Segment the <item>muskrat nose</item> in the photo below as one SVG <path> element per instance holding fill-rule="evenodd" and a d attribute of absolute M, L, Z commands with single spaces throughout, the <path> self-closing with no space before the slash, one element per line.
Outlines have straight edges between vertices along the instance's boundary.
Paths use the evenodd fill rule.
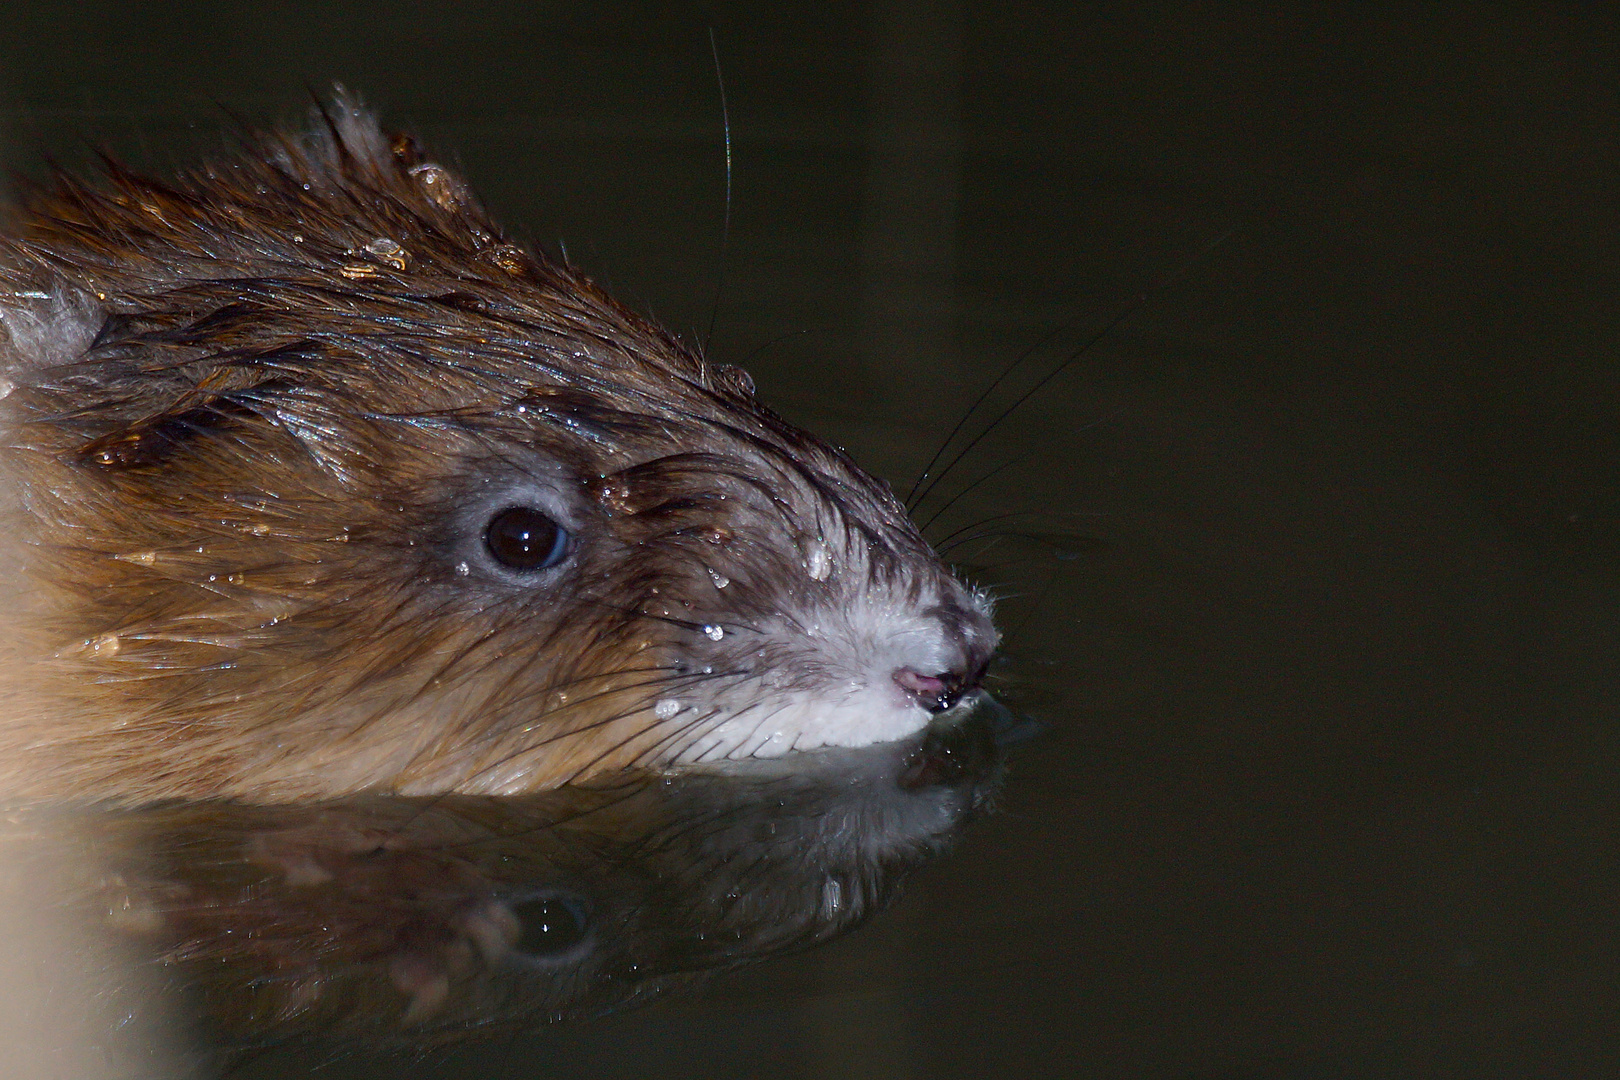
<path fill-rule="evenodd" d="M 928 675 L 909 667 L 900 667 L 893 672 L 893 680 L 900 689 L 924 708 L 932 712 L 940 712 L 950 708 L 957 702 L 968 687 L 968 679 L 954 671 Z"/>
<path fill-rule="evenodd" d="M 951 581 L 950 588 L 956 595 L 948 595 L 943 602 L 929 609 L 927 614 L 937 619 L 944 638 L 942 654 L 937 654 L 927 667 L 904 665 L 893 669 L 892 679 L 902 694 L 930 712 L 942 712 L 952 707 L 966 694 L 978 688 L 995 648 L 997 636 L 987 613 L 980 604 L 970 601 L 962 587 Z"/>

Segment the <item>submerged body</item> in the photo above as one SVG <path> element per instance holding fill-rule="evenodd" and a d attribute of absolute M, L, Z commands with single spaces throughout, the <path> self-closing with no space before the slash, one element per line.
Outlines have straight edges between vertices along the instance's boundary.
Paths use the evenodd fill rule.
<path fill-rule="evenodd" d="M 985 600 L 943 568 L 889 490 L 836 450 L 762 407 L 745 372 L 709 362 L 610 299 L 576 271 L 508 243 L 455 177 L 343 99 L 308 134 L 262 137 L 247 156 L 163 184 L 113 171 L 101 188 L 68 181 L 32 202 L 0 258 L 0 417 L 8 678 L 0 718 L 0 796 L 138 804 L 172 798 L 279 802 L 382 793 L 530 794 L 630 768 L 671 769 L 887 742 L 914 734 L 976 684 L 996 640 Z"/>

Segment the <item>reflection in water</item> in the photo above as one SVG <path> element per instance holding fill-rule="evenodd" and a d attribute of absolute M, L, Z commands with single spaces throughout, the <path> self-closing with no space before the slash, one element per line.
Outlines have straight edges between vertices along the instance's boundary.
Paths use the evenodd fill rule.
<path fill-rule="evenodd" d="M 319 1034 L 383 1045 L 430 1045 L 616 1009 L 715 970 L 827 940 L 853 927 L 882 907 L 905 872 L 943 849 L 963 824 L 983 808 L 997 785 L 1006 714 L 981 694 L 909 740 L 854 750 L 830 750 L 673 777 L 647 774 L 525 797 L 359 798 L 319 805 L 178 804 L 99 816 L 93 823 L 96 902 L 114 931 L 157 959 L 170 986 L 219 1043 L 239 1047 Z"/>

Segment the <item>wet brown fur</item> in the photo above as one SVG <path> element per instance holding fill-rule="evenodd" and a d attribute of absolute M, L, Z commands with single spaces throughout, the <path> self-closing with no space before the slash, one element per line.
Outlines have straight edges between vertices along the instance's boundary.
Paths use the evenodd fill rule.
<path fill-rule="evenodd" d="M 656 723 L 648 708 L 672 687 L 762 679 L 773 664 L 759 627 L 790 612 L 838 612 L 872 591 L 915 599 L 931 595 L 979 649 L 989 635 L 884 485 L 757 402 L 745 373 L 712 363 L 613 300 L 575 269 L 509 242 L 457 179 L 404 138 L 385 136 L 354 103 L 339 99 L 309 133 L 264 136 L 244 154 L 165 184 L 110 166 L 97 184 L 64 179 L 29 203 L 0 255 L 0 376 L 15 387 L 0 402 L 6 685 L 0 692 L 0 794 L 16 797 L 299 799 L 374 789 L 419 793 L 536 790 L 630 764 L 667 761 L 702 730 L 702 715 Z M 534 589 L 458 570 L 459 532 L 488 492 L 529 483 L 555 489 L 579 517 L 580 555 L 567 575 Z M 805 573 L 807 544 L 824 544 L 835 571 L 823 581 Z M 778 664 L 772 686 L 817 672 Z M 706 646 L 704 627 L 723 626 L 727 641 Z M 706 647 L 708 673 L 684 660 Z"/>

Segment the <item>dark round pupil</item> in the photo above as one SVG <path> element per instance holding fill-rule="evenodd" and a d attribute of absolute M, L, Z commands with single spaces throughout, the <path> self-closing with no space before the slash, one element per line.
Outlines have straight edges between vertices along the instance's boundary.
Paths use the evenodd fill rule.
<path fill-rule="evenodd" d="M 486 544 L 493 557 L 503 565 L 516 570 L 537 570 L 547 568 L 561 561 L 567 550 L 567 535 L 555 521 L 539 511 L 528 507 L 512 507 L 500 512 L 491 520 L 486 532 Z"/>
<path fill-rule="evenodd" d="M 512 911 L 520 921 L 521 931 L 515 946 L 516 950 L 535 956 L 553 955 L 570 949 L 583 940 L 586 930 L 583 917 L 573 905 L 560 899 L 545 898 L 529 900 L 513 905 Z"/>

